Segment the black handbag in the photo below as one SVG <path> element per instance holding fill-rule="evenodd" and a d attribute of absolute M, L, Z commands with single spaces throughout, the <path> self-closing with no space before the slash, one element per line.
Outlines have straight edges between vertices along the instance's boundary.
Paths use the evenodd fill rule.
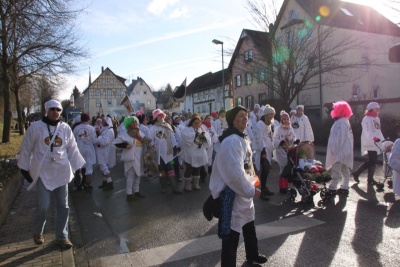
<path fill-rule="evenodd" d="M 216 199 L 213 198 L 211 194 L 206 200 L 203 205 L 203 214 L 208 221 L 211 221 L 213 217 L 218 218 L 220 217 L 221 209 L 221 200 L 219 197 Z"/>

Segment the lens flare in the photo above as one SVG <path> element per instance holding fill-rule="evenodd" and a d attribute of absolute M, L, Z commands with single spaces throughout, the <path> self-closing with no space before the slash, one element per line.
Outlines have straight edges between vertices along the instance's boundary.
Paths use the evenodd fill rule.
<path fill-rule="evenodd" d="M 330 15 L 330 11 L 329 7 L 328 7 L 324 5 L 322 5 L 319 9 L 319 14 L 324 17 L 328 17 Z"/>

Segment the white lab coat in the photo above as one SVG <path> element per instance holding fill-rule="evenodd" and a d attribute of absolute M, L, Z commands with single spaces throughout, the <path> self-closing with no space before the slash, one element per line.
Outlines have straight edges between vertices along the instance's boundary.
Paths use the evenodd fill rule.
<path fill-rule="evenodd" d="M 115 153 L 115 147 L 111 145 L 114 140 L 114 134 L 113 129 L 108 126 L 103 126 L 99 135 L 96 140 L 95 151 L 96 149 L 97 163 L 100 164 L 107 164 L 109 168 L 111 168 L 116 165 L 115 164 L 115 160 L 116 156 L 111 153 Z"/>
<path fill-rule="evenodd" d="M 396 140 L 392 149 L 392 152 L 389 158 L 388 165 L 392 168 L 393 172 L 393 191 L 396 195 L 400 195 L 400 138 Z"/>
<path fill-rule="evenodd" d="M 128 148 L 123 149 L 121 155 L 121 159 L 124 163 L 124 172 L 127 177 L 129 169 L 133 168 L 137 176 L 141 176 L 144 172 L 143 158 L 142 156 L 143 150 L 143 146 L 142 142 L 130 136 L 127 131 L 123 131 L 125 132 L 119 134 L 117 138 L 113 142 L 113 144 L 128 143 L 131 147 L 131 149 L 126 149 Z M 143 132 L 139 131 L 142 140 L 145 136 Z"/>
<path fill-rule="evenodd" d="M 173 151 L 172 150 L 170 154 L 168 154 L 166 135 L 167 136 L 166 132 L 169 131 L 169 137 L 171 142 L 172 148 L 177 146 L 177 144 L 174 133 L 172 130 L 162 126 L 155 124 L 150 127 L 149 132 L 149 136 L 148 136 L 152 141 L 155 146 L 156 152 L 157 163 L 160 164 L 160 159 L 163 159 L 164 163 L 166 164 L 174 159 Z"/>
<path fill-rule="evenodd" d="M 86 167 L 88 165 L 94 166 L 93 165 L 97 163 L 96 162 L 96 153 L 94 145 L 96 142 L 96 135 L 94 127 L 88 124 L 82 123 L 75 127 L 73 131 L 75 139 L 76 139 L 77 145 L 81 154 L 84 158 L 86 162 L 84 166 L 82 167 Z"/>
<path fill-rule="evenodd" d="M 307 116 L 303 114 L 299 117 L 297 115 L 293 116 L 292 121 L 291 119 L 292 127 L 296 123 L 298 124 L 298 128 L 293 127 L 294 132 L 296 135 L 297 139 L 299 139 L 301 143 L 303 141 L 308 141 L 313 142 L 314 140 L 314 136 L 312 128 L 309 120 Z"/>
<path fill-rule="evenodd" d="M 214 144 L 218 142 L 218 137 L 219 137 L 216 131 L 212 125 L 211 124 L 211 128 L 208 128 L 206 125 L 202 124 L 202 129 L 207 132 L 209 133 L 211 140 L 211 145 L 208 149 L 207 147 L 207 154 L 208 160 L 207 165 L 210 166 L 212 165 L 213 143 Z"/>
<path fill-rule="evenodd" d="M 237 232 L 241 233 L 244 225 L 254 220 L 255 218 L 253 198 L 255 193 L 255 188 L 251 182 L 252 178 L 252 175 L 245 172 L 244 165 L 245 160 L 252 157 L 252 152 L 249 143 L 243 138 L 235 134 L 232 134 L 224 139 L 220 146 L 215 158 L 212 174 L 211 173 L 209 186 L 213 198 L 217 198 L 225 187 L 228 186 L 235 192 L 235 197 L 232 210 L 231 229 Z"/>
<path fill-rule="evenodd" d="M 276 151 L 276 160 L 278 163 L 281 169 L 285 166 L 286 166 L 288 161 L 287 158 L 287 152 L 280 146 L 279 145 L 281 141 L 285 140 L 288 142 L 289 146 L 292 146 L 297 137 L 291 126 L 289 127 L 282 127 L 281 125 L 275 129 L 273 137 L 273 140 Z"/>
<path fill-rule="evenodd" d="M 382 145 L 381 142 L 377 142 L 375 146 L 373 139 L 375 137 L 383 141 L 384 139 L 383 135 L 381 131 L 381 126 L 379 117 L 365 116 L 362 121 L 361 147 L 361 153 L 362 155 L 366 155 L 369 151 L 375 151 L 379 154 L 381 154 Z M 377 144 L 379 148 L 376 146 Z"/>
<path fill-rule="evenodd" d="M 325 168 L 328 170 L 332 167 L 334 163 L 339 162 L 345 165 L 351 169 L 353 169 L 354 157 L 354 141 L 352 129 L 349 120 L 346 118 L 340 118 L 334 122 L 331 128 L 327 147 L 327 151 Z"/>
<path fill-rule="evenodd" d="M 18 167 L 28 171 L 35 182 L 39 176 L 46 189 L 51 191 L 72 181 L 75 171 L 82 167 L 86 162 L 80 153 L 73 133 L 69 125 L 63 122 L 59 122 L 57 131 L 55 126 L 49 126 L 51 134 L 56 131 L 56 137 L 54 140 L 53 152 L 50 152 L 49 145 L 49 132 L 46 123 L 40 120 L 33 123 L 27 130 L 21 144 L 20 155 L 18 161 Z M 39 166 L 44 156 L 44 160 L 40 169 Z M 54 157 L 55 161 L 50 160 Z"/>
<path fill-rule="evenodd" d="M 211 138 L 208 132 L 204 130 L 205 134 L 206 141 L 202 144 L 201 148 L 198 148 L 198 144 L 194 142 L 196 134 L 196 131 L 193 127 L 186 127 L 181 130 L 182 146 L 182 150 L 184 162 L 185 162 L 196 168 L 197 167 L 205 166 L 208 162 L 208 158 L 207 149 L 212 149 L 211 142 Z M 200 127 L 197 131 L 199 133 L 203 132 L 203 129 Z"/>
<path fill-rule="evenodd" d="M 252 147 L 255 148 L 255 165 L 257 169 L 257 170 L 261 170 L 261 153 L 264 148 L 267 154 L 267 158 L 270 164 L 272 163 L 272 155 L 274 150 L 273 139 L 272 140 L 273 136 L 271 125 L 266 125 L 264 121 L 260 120 L 256 125 L 255 127 L 254 134 L 254 138 L 252 143 Z"/>

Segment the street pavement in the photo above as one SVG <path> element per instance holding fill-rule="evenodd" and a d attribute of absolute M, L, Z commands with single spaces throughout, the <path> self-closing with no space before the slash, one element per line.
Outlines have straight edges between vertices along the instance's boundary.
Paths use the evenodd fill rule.
<path fill-rule="evenodd" d="M 175 196 L 169 192 L 163 194 L 157 179 L 141 181 L 141 192 L 146 195 L 145 199 L 129 202 L 125 198 L 125 181 L 122 163 L 112 169 L 115 190 L 105 193 L 96 187 L 101 184 L 101 176 L 96 169 L 93 178 L 94 189 L 92 194 L 72 190 L 70 195 L 71 203 L 70 232 L 74 246 L 73 250 L 62 251 L 54 246 L 54 216 L 47 222 L 45 234 L 46 242 L 44 246 L 35 246 L 32 240 L 30 225 L 33 217 L 35 199 L 33 193 L 23 190 L 0 229 L 0 266 L 143 266 L 219 266 L 221 242 L 217 235 L 217 220 L 207 221 L 202 214 L 202 204 L 209 194 L 208 182 L 201 184 L 202 190 Z M 299 195 L 294 203 L 286 201 L 286 195 L 279 194 L 277 181 L 279 168 L 275 163 L 270 173 L 268 184 L 275 193 L 269 201 L 255 200 L 257 234 L 259 239 L 259 251 L 267 255 L 270 261 L 264 266 L 400 266 L 400 260 L 398 256 L 398 245 L 400 238 L 400 201 L 385 184 L 385 192 L 377 192 L 375 187 L 366 185 L 366 173 L 360 177 L 360 185 L 350 181 L 351 190 L 349 196 L 339 195 L 322 204 L 318 193 L 314 198 L 314 205 L 301 203 Z M 238 249 L 237 266 L 246 266 L 244 248 L 242 239 Z M 317 147 L 317 160 L 325 161 L 323 147 Z M 382 181 L 382 170 L 378 166 L 375 178 Z M 355 151 L 355 158 L 359 159 L 359 152 Z M 361 162 L 355 162 L 356 168 Z"/>

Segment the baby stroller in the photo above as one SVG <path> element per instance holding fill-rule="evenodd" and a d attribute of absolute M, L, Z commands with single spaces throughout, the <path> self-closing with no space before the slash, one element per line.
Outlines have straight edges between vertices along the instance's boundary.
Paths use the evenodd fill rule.
<path fill-rule="evenodd" d="M 394 143 L 389 140 L 384 140 L 383 142 L 382 140 L 382 145 L 383 149 L 374 142 L 374 143 L 379 149 L 383 156 L 383 170 L 384 178 L 383 182 L 379 182 L 376 186 L 377 187 L 377 191 L 381 192 L 384 191 L 384 185 L 387 180 L 388 188 L 392 189 L 393 184 L 392 180 L 393 172 L 392 168 L 389 166 L 388 162 L 391 152 L 392 146 L 393 148 L 393 144 Z"/>
<path fill-rule="evenodd" d="M 312 142 L 304 141 L 290 148 L 287 153 L 288 157 L 288 164 L 285 169 L 291 170 L 291 175 L 288 176 L 290 185 L 288 192 L 288 200 L 294 202 L 296 198 L 298 192 L 301 196 L 301 201 L 304 203 L 313 203 L 313 196 L 320 192 L 320 196 L 323 203 L 330 199 L 332 195 L 329 191 L 326 186 L 326 182 L 330 181 L 331 177 L 328 175 L 321 176 L 311 172 L 311 170 L 306 168 L 303 169 L 299 167 L 299 160 L 304 157 L 304 158 L 311 159 L 315 162 L 315 148 Z"/>

